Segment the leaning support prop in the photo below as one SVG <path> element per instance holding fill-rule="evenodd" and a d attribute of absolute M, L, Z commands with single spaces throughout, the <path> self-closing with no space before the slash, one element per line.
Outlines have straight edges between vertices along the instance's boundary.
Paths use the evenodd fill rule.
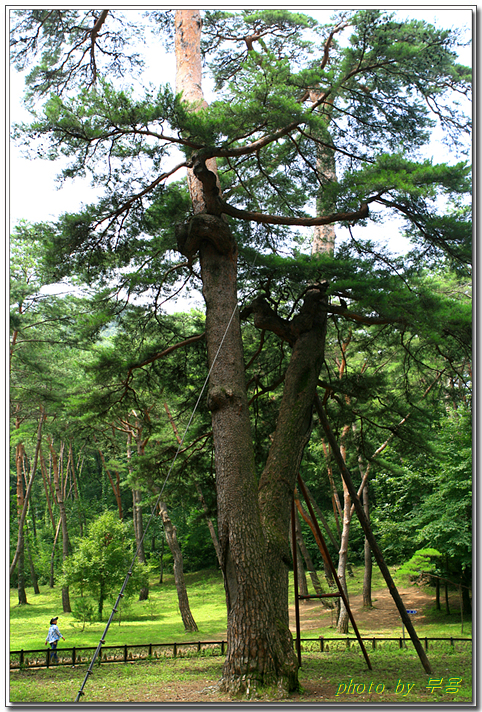
<path fill-rule="evenodd" d="M 386 564 L 381 551 L 374 537 L 370 524 L 359 499 L 350 474 L 339 448 L 338 443 L 334 435 L 319 397 L 315 395 L 315 406 L 323 428 L 330 444 L 336 461 L 348 490 L 361 525 L 381 572 L 399 612 L 406 629 L 409 634 L 426 674 L 432 674 L 432 670 L 428 659 L 407 612 Z"/>

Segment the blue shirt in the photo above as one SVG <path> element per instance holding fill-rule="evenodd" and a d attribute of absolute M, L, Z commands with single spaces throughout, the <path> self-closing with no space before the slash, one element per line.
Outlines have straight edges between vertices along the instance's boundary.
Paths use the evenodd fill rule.
<path fill-rule="evenodd" d="M 50 643 L 58 641 L 62 636 L 57 625 L 56 624 L 52 624 L 49 629 L 46 640 L 47 643 Z"/>

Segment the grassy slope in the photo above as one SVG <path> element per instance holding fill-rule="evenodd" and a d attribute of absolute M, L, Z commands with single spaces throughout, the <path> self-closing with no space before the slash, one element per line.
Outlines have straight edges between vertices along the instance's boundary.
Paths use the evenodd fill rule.
<path fill-rule="evenodd" d="M 120 615 L 116 615 L 109 629 L 106 645 L 126 644 L 141 644 L 196 640 L 221 640 L 226 634 L 226 615 L 224 589 L 219 572 L 212 570 L 185 575 L 191 609 L 200 633 L 185 633 L 179 612 L 173 575 L 165 575 L 163 585 L 151 581 L 149 601 L 131 601 L 123 604 Z M 97 646 L 111 611 L 112 603 L 104 609 L 104 621 L 86 625 L 83 631 L 82 624 L 71 614 L 62 614 L 61 589 L 51 589 L 42 585 L 40 595 L 34 595 L 32 589 L 27 589 L 28 606 L 19 606 L 16 589 L 10 591 L 10 650 L 43 648 L 50 618 L 54 615 L 59 615 L 59 628 L 66 639 L 65 646 Z M 449 617 L 442 611 L 426 611 L 426 621 L 418 634 L 430 637 L 460 637 L 460 618 L 456 611 Z M 302 637 L 337 636 L 336 630 L 331 627 L 331 614 L 325 614 L 319 628 L 302 631 Z M 354 577 L 347 578 L 350 596 L 361 594 L 363 573 L 361 569 L 354 569 Z M 384 582 L 378 570 L 374 573 L 373 590 L 376 599 L 376 589 L 384 589 Z M 377 636 L 400 635 L 400 626 L 394 631 L 386 630 L 377 632 Z M 470 622 L 464 625 L 464 637 L 470 637 Z M 360 627 L 361 635 L 373 635 L 373 631 Z M 294 601 L 293 585 L 290 589 L 290 606 Z M 72 593 L 71 603 L 74 610 L 76 599 Z"/>

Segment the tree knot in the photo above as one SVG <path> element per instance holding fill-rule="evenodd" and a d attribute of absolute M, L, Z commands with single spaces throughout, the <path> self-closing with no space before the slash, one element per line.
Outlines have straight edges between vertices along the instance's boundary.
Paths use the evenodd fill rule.
<path fill-rule="evenodd" d="M 190 262 L 198 251 L 203 240 L 209 241 L 216 249 L 221 254 L 229 254 L 235 247 L 235 242 L 228 224 L 220 217 L 206 213 L 200 213 L 193 216 L 186 222 L 177 225 L 175 230 L 176 234 L 177 248 L 179 252 L 188 258 Z"/>
<path fill-rule="evenodd" d="M 219 410 L 223 406 L 234 398 L 234 392 L 229 388 L 224 388 L 219 386 L 211 388 L 209 392 L 207 401 L 208 409 L 212 412 Z"/>

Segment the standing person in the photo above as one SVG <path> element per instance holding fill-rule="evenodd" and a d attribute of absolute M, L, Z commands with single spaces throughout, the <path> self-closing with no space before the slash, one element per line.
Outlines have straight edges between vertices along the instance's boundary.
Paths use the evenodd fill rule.
<path fill-rule="evenodd" d="M 57 623 L 59 617 L 55 617 L 50 620 L 50 626 L 45 643 L 46 646 L 49 642 L 52 651 L 50 661 L 58 663 L 57 646 L 59 639 L 66 640 L 60 632 Z"/>

